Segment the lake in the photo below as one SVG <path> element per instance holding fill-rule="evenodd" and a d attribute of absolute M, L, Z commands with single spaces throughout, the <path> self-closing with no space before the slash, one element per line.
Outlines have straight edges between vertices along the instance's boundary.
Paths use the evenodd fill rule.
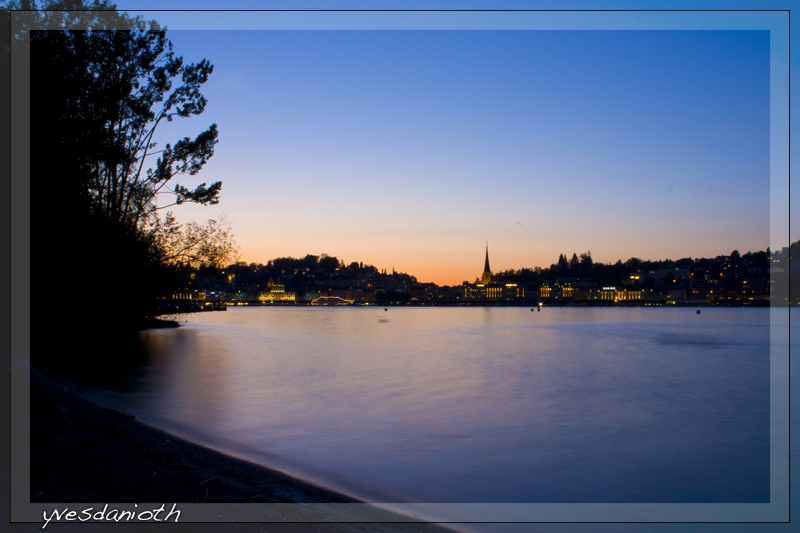
<path fill-rule="evenodd" d="M 545 308 L 539 313 L 526 308 L 417 308 L 233 307 L 227 311 L 192 314 L 180 328 L 141 332 L 148 362 L 111 383 L 91 388 L 90 397 L 153 425 L 210 446 L 375 502 L 695 503 L 770 502 L 770 309 L 694 308 Z"/>

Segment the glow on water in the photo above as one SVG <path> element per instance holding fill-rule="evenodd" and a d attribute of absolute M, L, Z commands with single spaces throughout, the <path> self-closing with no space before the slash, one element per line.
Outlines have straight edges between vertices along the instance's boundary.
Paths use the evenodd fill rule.
<path fill-rule="evenodd" d="M 141 333 L 149 355 L 145 366 L 94 394 L 101 400 L 154 425 L 377 502 L 769 502 L 769 309 L 672 309 L 546 308 L 538 313 L 526 308 L 267 308 L 257 307 L 190 315 L 181 328 Z"/>

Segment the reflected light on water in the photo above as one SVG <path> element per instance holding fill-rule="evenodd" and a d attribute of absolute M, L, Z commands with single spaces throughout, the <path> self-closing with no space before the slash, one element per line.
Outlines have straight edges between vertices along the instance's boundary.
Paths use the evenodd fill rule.
<path fill-rule="evenodd" d="M 769 502 L 769 310 L 747 309 L 710 309 L 697 316 L 692 309 L 548 309 L 532 314 L 528 308 L 355 309 L 351 308 L 235 308 L 228 311 L 196 315 L 184 328 L 143 332 L 151 359 L 140 375 L 122 380 L 113 391 L 97 392 L 105 401 L 156 425 L 317 480 L 373 501 L 479 502 Z"/>

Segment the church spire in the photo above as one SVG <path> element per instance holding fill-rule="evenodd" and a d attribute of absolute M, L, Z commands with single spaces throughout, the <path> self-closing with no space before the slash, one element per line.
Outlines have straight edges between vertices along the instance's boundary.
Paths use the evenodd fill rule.
<path fill-rule="evenodd" d="M 485 285 L 491 283 L 491 272 L 489 263 L 488 250 L 488 242 L 487 240 L 486 249 L 485 264 L 484 271 L 481 278 L 481 283 Z"/>

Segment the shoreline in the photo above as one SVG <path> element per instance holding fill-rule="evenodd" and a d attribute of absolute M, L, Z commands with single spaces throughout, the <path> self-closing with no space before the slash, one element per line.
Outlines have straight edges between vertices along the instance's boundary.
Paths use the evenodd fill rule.
<path fill-rule="evenodd" d="M 67 377 L 31 365 L 31 503 L 165 502 L 181 504 L 204 503 L 369 503 L 249 461 L 225 454 L 148 425 L 128 414 L 104 407 L 78 394 Z M 443 525 L 426 522 L 372 506 L 377 514 L 386 517 L 380 523 L 347 521 L 341 531 L 396 530 L 396 526 L 403 526 L 403 531 L 445 532 L 453 530 Z M 346 521 L 346 512 L 327 516 L 316 507 L 311 519 L 335 529 L 340 522 L 325 520 Z"/>
<path fill-rule="evenodd" d="M 226 308 L 216 309 L 188 310 L 159 316 L 185 315 L 245 308 L 361 308 L 365 309 L 396 308 L 507 308 L 534 308 L 539 307 L 539 302 L 516 303 L 488 301 L 469 301 L 454 303 L 430 302 L 420 303 L 416 302 L 404 304 L 393 303 L 343 304 L 320 304 L 314 305 L 304 302 L 263 303 L 250 301 L 236 303 L 232 302 L 226 303 Z M 647 307 L 668 309 L 673 308 L 781 308 L 800 307 L 800 304 L 789 304 L 766 300 L 747 302 L 718 303 L 702 300 L 701 301 L 643 302 L 636 301 L 611 303 L 607 302 L 563 301 L 543 302 L 542 307 L 550 309 L 557 308 L 592 308 L 615 309 L 643 308 Z M 143 329 L 175 326 L 147 326 Z"/>

